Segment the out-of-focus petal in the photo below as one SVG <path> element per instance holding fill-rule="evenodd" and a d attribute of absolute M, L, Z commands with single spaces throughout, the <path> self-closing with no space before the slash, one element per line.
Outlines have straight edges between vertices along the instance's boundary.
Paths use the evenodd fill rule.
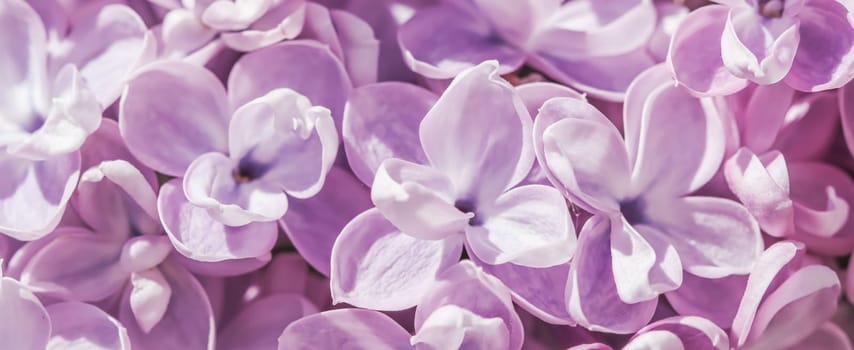
<path fill-rule="evenodd" d="M 302 257 L 313 267 L 323 274 L 328 276 L 330 271 L 331 252 L 333 248 L 333 243 L 345 225 L 356 215 L 373 206 L 370 199 L 369 189 L 351 174 L 347 171 L 337 167 L 333 167 L 328 176 L 324 188 L 314 197 L 302 200 L 294 199 L 290 201 L 288 211 L 283 218 L 279 221 L 283 229 Z"/>
<path fill-rule="evenodd" d="M 308 2 L 306 6 L 306 21 L 305 26 L 300 34 L 300 38 L 307 38 L 314 39 L 329 45 L 331 50 L 344 64 L 355 87 L 377 82 L 379 71 L 380 46 L 381 42 L 376 39 L 371 25 L 354 13 L 340 10 L 330 10 L 319 4 Z M 387 70 L 384 65 L 382 71 Z M 391 39 L 392 44 L 397 42 Z"/>
<path fill-rule="evenodd" d="M 493 59 L 498 61 L 495 68 L 499 74 L 509 73 L 522 65 L 525 59 L 525 53 L 492 31 L 494 27 L 478 14 L 474 6 L 462 2 L 439 5 L 417 11 L 413 17 L 399 28 L 398 38 L 407 66 L 415 72 L 430 78 L 439 79 L 452 78 L 467 69 L 474 67 L 487 60 Z"/>
<path fill-rule="evenodd" d="M 141 161 L 154 170 L 173 176 L 181 176 L 193 160 L 200 155 L 213 151 L 225 151 L 227 147 L 227 134 L 230 111 L 224 88 L 215 75 L 201 67 L 187 63 L 172 61 L 152 64 L 140 70 L 128 83 L 122 96 L 119 113 L 120 130 L 129 150 Z"/>
<path fill-rule="evenodd" d="M 521 322 L 512 305 L 510 294 L 504 285 L 492 276 L 486 274 L 472 263 L 467 261 L 463 261 L 448 269 L 440 275 L 439 281 L 433 286 L 425 299 L 421 302 L 416 310 L 415 319 L 416 334 L 424 326 L 430 315 L 443 307 L 450 305 L 457 306 L 483 318 L 499 318 L 508 331 L 509 335 L 508 349 L 521 349 L 524 333 Z"/>
<path fill-rule="evenodd" d="M 235 106 L 240 106 L 277 88 L 288 88 L 308 98 L 312 105 L 325 107 L 331 111 L 337 130 L 341 130 L 341 120 L 346 99 L 351 87 L 351 82 L 342 64 L 326 46 L 313 41 L 290 41 L 254 51 L 242 56 L 234 65 L 229 75 L 228 86 L 229 101 Z"/>
<path fill-rule="evenodd" d="M 97 301 L 115 293 L 122 288 L 130 274 L 118 263 L 122 250 L 121 243 L 107 237 L 97 235 L 83 228 L 59 228 L 57 236 L 44 246 L 26 262 L 20 273 L 22 282 L 34 290 L 50 296 L 71 300 L 88 301 Z"/>
<path fill-rule="evenodd" d="M 611 260 L 610 243 L 610 224 L 607 216 L 597 215 L 588 220 L 581 230 L 577 252 L 571 266 L 569 280 L 566 289 L 570 315 L 582 326 L 593 331 L 606 331 L 616 333 L 631 333 L 638 330 L 650 321 L 657 306 L 657 299 L 628 304 L 620 299 L 615 283 Z"/>
<path fill-rule="evenodd" d="M 258 257 L 270 252 L 278 235 L 276 222 L 263 222 L 234 227 L 225 225 L 211 217 L 206 209 L 195 206 L 188 201 L 181 189 L 180 180 L 175 179 L 162 185 L 158 198 L 158 211 L 166 232 L 178 252 L 192 259 L 211 262 L 234 259 Z"/>
<path fill-rule="evenodd" d="M 126 328 L 134 349 L 189 349 L 210 350 L 214 348 L 215 329 L 213 313 L 207 294 L 196 278 L 182 267 L 172 262 L 168 261 L 157 268 L 162 275 L 172 291 L 165 313 L 156 325 L 148 332 L 141 329 L 134 316 L 129 299 L 132 288 L 127 289 L 119 307 L 118 318 Z"/>
<path fill-rule="evenodd" d="M 190 53 L 201 47 L 215 37 L 217 32 L 211 28 L 204 25 L 195 15 L 192 11 L 182 8 L 176 8 L 168 12 L 164 17 L 162 21 L 161 32 L 163 43 L 167 52 L 174 51 L 178 51 L 182 53 Z"/>
<path fill-rule="evenodd" d="M 790 198 L 789 173 L 786 161 L 780 153 L 775 151 L 757 156 L 747 148 L 741 148 L 729 159 L 725 163 L 723 172 L 730 189 L 740 201 L 757 220 L 762 230 L 773 236 L 780 237 L 793 233 L 794 228 L 794 207 Z"/>
<path fill-rule="evenodd" d="M 677 251 L 686 271 L 702 277 L 717 278 L 733 274 L 744 274 L 749 272 L 763 249 L 763 244 L 757 222 L 741 204 L 727 199 L 712 197 L 685 197 L 669 200 L 669 203 L 660 203 L 654 206 L 658 209 L 649 213 L 649 224 L 660 228 Z"/>
<path fill-rule="evenodd" d="M 357 307 L 384 311 L 403 310 L 414 306 L 419 303 L 436 279 L 436 275 L 459 260 L 462 246 L 460 237 L 452 237 L 442 240 L 422 240 L 402 233 L 376 209 L 371 209 L 356 217 L 344 228 L 336 241 L 332 251 L 331 280 L 332 295 L 335 303 L 345 302 Z"/>
<path fill-rule="evenodd" d="M 375 206 L 390 222 L 404 233 L 418 238 L 431 240 L 442 239 L 457 233 L 462 233 L 469 222 L 476 214 L 464 212 L 455 207 L 453 185 L 447 177 L 430 167 L 392 158 L 384 161 L 378 169 L 371 191 L 371 198 Z"/>
<path fill-rule="evenodd" d="M 722 60 L 731 73 L 736 76 L 764 85 L 778 82 L 784 78 L 791 68 L 800 39 L 797 20 L 787 17 L 768 20 L 753 7 L 740 6 L 732 8 L 728 15 L 720 43 Z"/>
<path fill-rule="evenodd" d="M 841 350 L 852 350 L 852 345 L 851 340 L 843 329 L 839 326 L 832 322 L 827 322 L 807 337 L 795 345 L 788 348 L 785 350 L 824 350 L 828 349 Z"/>
<path fill-rule="evenodd" d="M 48 350 L 129 350 L 131 345 L 126 329 L 121 323 L 105 312 L 92 305 L 79 302 L 64 302 L 51 305 L 46 308 L 50 318 L 51 328 L 51 336 L 46 348 Z"/>
<path fill-rule="evenodd" d="M 799 35 L 802 37 L 789 74 L 785 78 L 786 83 L 796 89 L 803 91 L 820 91 L 840 87 L 850 81 L 854 75 L 854 28 L 851 21 L 851 14 L 840 1 L 820 0 L 822 1 L 811 1 L 797 14 L 800 21 Z"/>
<path fill-rule="evenodd" d="M 424 151 L 432 166 L 450 178 L 454 186 L 456 198 L 484 204 L 493 201 L 506 189 L 522 180 L 530 171 L 534 158 L 531 139 L 532 121 L 522 101 L 511 85 L 498 76 L 498 64 L 494 61 L 487 61 L 458 75 L 423 119 L 419 133 Z"/>
<path fill-rule="evenodd" d="M 76 151 L 65 155 L 55 157 L 42 161 L 33 161 L 15 158 L 8 155 L 0 155 L 0 173 L 4 174 L 4 179 L 0 185 L 0 232 L 19 240 L 28 241 L 38 239 L 53 230 L 58 224 L 79 178 L 80 156 Z"/>
<path fill-rule="evenodd" d="M 728 6 L 712 5 L 702 7 L 692 12 L 681 22 L 672 39 L 667 61 L 673 71 L 675 80 L 694 92 L 701 95 L 727 95 L 738 91 L 747 86 L 748 80 L 732 75 L 724 64 L 722 56 L 721 42 L 729 11 Z"/>
<path fill-rule="evenodd" d="M 624 143 L 617 129 L 587 102 L 564 98 L 549 100 L 541 111 L 541 115 L 555 108 L 554 113 L 562 113 L 571 117 L 554 123 L 543 132 L 544 166 L 550 171 L 572 200 L 588 210 L 614 212 L 619 210 L 619 204 L 629 192 L 630 167 Z M 591 114 L 602 117 L 585 117 Z"/>
<path fill-rule="evenodd" d="M 283 40 L 295 38 L 302 30 L 305 20 L 305 0 L 284 0 L 276 3 L 261 17 L 243 30 L 221 33 L 221 37 L 224 43 L 235 50 L 247 52 L 271 45 Z M 225 16 L 231 17 L 230 13 Z"/>
<path fill-rule="evenodd" d="M 278 338 L 286 327 L 293 322 L 318 312 L 316 307 L 303 297 L 297 294 L 274 294 L 251 302 L 242 309 L 226 326 L 219 334 L 217 340 L 217 349 L 232 350 L 267 350 L 277 348 Z"/>
<path fill-rule="evenodd" d="M 528 185 L 515 188 L 501 195 L 493 205 L 488 206 L 477 213 L 473 221 L 483 220 L 482 224 L 468 227 L 466 233 L 468 245 L 477 257 L 488 264 L 497 264 L 512 263 L 528 267 L 545 268 L 565 263 L 570 259 L 575 249 L 576 240 L 574 226 L 569 217 L 565 200 L 558 190 L 548 186 L 538 185 Z"/>
<path fill-rule="evenodd" d="M 291 323 L 278 338 L 278 350 L 306 350 L 332 348 L 339 347 L 343 344 L 358 349 L 393 350 L 410 349 L 409 341 L 410 335 L 406 330 L 385 314 L 376 311 L 359 309 L 339 309 L 308 316 Z"/>
<path fill-rule="evenodd" d="M 419 140 L 419 127 L 422 119 L 438 98 L 432 92 L 415 85 L 398 82 L 381 82 L 360 87 L 352 91 L 345 106 L 342 135 L 348 163 L 356 176 L 367 185 L 372 185 L 377 168 L 382 161 L 388 158 L 396 158 L 416 163 L 428 164 Z"/>
<path fill-rule="evenodd" d="M 47 345 L 51 331 L 51 326 L 48 314 L 37 297 L 23 285 L 13 279 L 4 276 L 0 272 L 0 307 L 6 315 L 15 317 L 0 317 L 0 335 L 4 341 L 4 345 L 14 349 L 29 350 L 43 350 Z"/>
<path fill-rule="evenodd" d="M 852 205 L 854 205 L 854 183 L 848 175 L 837 168 L 823 163 L 813 162 L 800 162 L 792 164 L 789 168 L 789 174 L 792 188 L 791 197 L 794 203 L 794 214 L 796 230 L 792 238 L 804 242 L 810 250 L 829 255 L 843 255 L 849 253 L 854 247 L 854 214 L 852 214 Z"/>

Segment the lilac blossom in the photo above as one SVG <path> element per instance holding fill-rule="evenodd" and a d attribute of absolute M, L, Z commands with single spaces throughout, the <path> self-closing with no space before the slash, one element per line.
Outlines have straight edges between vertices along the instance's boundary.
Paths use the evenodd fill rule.
<path fill-rule="evenodd" d="M 683 89 L 673 85 L 662 65 L 642 73 L 629 89 L 624 111 L 625 140 L 606 117 L 586 102 L 569 98 L 550 99 L 541 108 L 534 127 L 539 160 L 553 181 L 573 203 L 594 214 L 581 229 L 578 252 L 572 264 L 567 292 L 570 314 L 581 324 L 592 329 L 616 332 L 632 332 L 643 326 L 653 314 L 658 294 L 676 289 L 681 285 L 683 271 L 709 278 L 748 273 L 762 246 L 757 224 L 744 207 L 728 199 L 691 195 L 715 174 L 723 155 L 723 129 L 720 119 L 706 107 L 707 103 L 691 96 Z M 632 318 L 625 319 L 617 314 L 631 313 Z M 680 147 L 680 153 L 670 152 L 673 147 Z"/>
<path fill-rule="evenodd" d="M 854 77 L 854 31 L 849 10 L 837 0 L 721 0 L 716 4 L 702 7 L 689 14 L 676 31 L 671 43 L 668 60 L 676 81 L 700 95 L 727 95 L 742 89 L 750 82 L 764 85 L 782 82 L 800 91 L 821 91 L 841 87 Z"/>
<path fill-rule="evenodd" d="M 435 276 L 458 259 L 462 246 L 480 261 L 489 264 L 511 263 L 532 267 L 549 267 L 566 262 L 572 255 L 575 237 L 564 200 L 555 189 L 540 185 L 513 186 L 530 172 L 533 156 L 527 131 L 531 128 L 530 116 L 521 100 L 510 85 L 496 77 L 497 62 L 484 63 L 461 74 L 426 113 L 418 126 L 420 145 L 394 145 L 393 152 L 409 159 L 391 158 L 383 160 L 374 174 L 368 165 L 362 173 L 365 178 L 373 175 L 371 198 L 376 207 L 361 214 L 345 226 L 332 251 L 332 290 L 335 301 L 382 310 L 401 310 L 417 304 Z M 423 100 L 425 109 L 432 99 L 429 94 L 421 93 L 414 97 Z M 408 132 L 414 133 L 413 125 L 407 120 Z M 361 160 L 376 164 L 377 158 Z M 493 174 L 486 179 L 479 176 L 484 173 Z M 539 216 L 535 221 L 530 218 L 534 212 Z M 502 101 L 491 105 L 486 101 Z"/>

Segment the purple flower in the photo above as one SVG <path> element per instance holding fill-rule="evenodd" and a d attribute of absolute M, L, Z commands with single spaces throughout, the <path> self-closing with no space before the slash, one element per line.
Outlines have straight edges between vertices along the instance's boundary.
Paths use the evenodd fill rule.
<path fill-rule="evenodd" d="M 765 85 L 783 81 L 792 88 L 802 91 L 822 91 L 842 86 L 854 77 L 854 30 L 848 9 L 836 0 L 719 0 L 718 4 L 702 7 L 692 12 L 680 25 L 672 39 L 668 61 L 677 81 L 697 94 L 706 95 L 727 95 L 742 89 L 750 82 Z"/>
<path fill-rule="evenodd" d="M 282 217 L 287 209 L 288 197 L 307 198 L 319 193 L 337 152 L 338 139 L 332 113 L 336 113 L 349 87 L 349 80 L 335 57 L 326 49 L 312 42 L 293 41 L 254 52 L 243 57 L 230 73 L 227 92 L 212 73 L 200 67 L 180 62 L 161 62 L 145 67 L 129 83 L 121 102 L 119 122 L 123 137 L 132 153 L 148 166 L 167 175 L 183 177 L 165 183 L 158 194 L 158 209 L 167 233 L 178 251 L 190 258 L 207 262 L 257 257 L 269 252 L 277 236 L 276 220 Z M 320 77 L 301 67 L 325 70 Z M 273 62 L 281 66 L 277 72 L 264 69 Z"/>
<path fill-rule="evenodd" d="M 393 153 L 415 161 L 391 158 L 382 161 L 373 178 L 371 197 L 376 208 L 362 213 L 344 228 L 333 249 L 331 274 L 333 295 L 336 301 L 382 310 L 402 310 L 417 304 L 437 274 L 458 260 L 463 245 L 477 259 L 487 264 L 511 263 L 532 267 L 548 267 L 565 263 L 573 254 L 575 237 L 565 202 L 556 189 L 540 185 L 514 186 L 530 172 L 533 156 L 530 147 L 530 115 L 512 86 L 496 77 L 497 62 L 484 63 L 461 74 L 426 113 L 418 128 L 420 146 L 393 145 Z M 366 163 L 358 163 L 357 173 L 370 178 L 372 170 L 368 164 L 376 164 L 377 158 L 351 157 Z M 426 98 L 420 106 L 429 106 L 431 96 L 422 93 L 419 98 Z M 352 130 L 350 136 L 376 136 Z M 402 122 L 412 133 L 414 124 Z"/>
<path fill-rule="evenodd" d="M 579 250 L 572 264 L 567 292 L 570 314 L 581 324 L 592 329 L 623 333 L 637 330 L 651 318 L 658 294 L 678 288 L 682 284 L 683 271 L 709 278 L 748 273 L 762 246 L 757 224 L 742 205 L 726 199 L 691 195 L 716 173 L 724 152 L 722 124 L 716 115 L 709 113 L 705 103 L 673 84 L 662 65 L 644 72 L 629 89 L 624 111 L 625 140 L 604 115 L 587 103 L 578 99 L 558 98 L 547 101 L 540 110 L 534 126 L 538 159 L 551 179 L 572 202 L 595 215 L 586 222 L 579 235 Z"/>

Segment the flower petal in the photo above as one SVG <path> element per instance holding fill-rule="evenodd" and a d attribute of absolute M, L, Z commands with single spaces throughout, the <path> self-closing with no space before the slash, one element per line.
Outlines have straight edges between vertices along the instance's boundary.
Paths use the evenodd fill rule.
<path fill-rule="evenodd" d="M 325 107 L 331 111 L 336 126 L 336 130 L 340 130 L 342 114 L 347 96 L 351 87 L 351 82 L 342 64 L 327 47 L 313 41 L 291 41 L 253 51 L 241 57 L 234 65 L 228 78 L 228 88 L 229 100 L 233 106 L 240 106 L 277 88 L 289 88 L 308 98 L 312 105 Z"/>
<path fill-rule="evenodd" d="M 443 239 L 454 234 L 463 232 L 469 221 L 476 214 L 463 212 L 455 206 L 451 181 L 435 169 L 425 166 L 392 158 L 384 161 L 378 169 L 371 192 L 371 198 L 375 206 L 390 222 L 404 233 L 422 239 L 432 240 Z"/>
<path fill-rule="evenodd" d="M 630 167 L 626 153 L 626 149 L 617 129 L 597 110 L 586 102 L 573 99 L 554 99 L 547 102 L 541 110 L 540 116 L 549 113 L 561 113 L 570 117 L 557 122 L 546 128 L 543 134 L 544 159 L 540 160 L 555 177 L 570 199 L 590 211 L 604 211 L 611 212 L 619 210 L 619 203 L 628 194 L 629 186 Z M 587 117 L 594 114 L 598 117 Z"/>
<path fill-rule="evenodd" d="M 674 33 L 667 59 L 668 64 L 673 71 L 675 80 L 695 93 L 708 96 L 729 95 L 747 86 L 748 80 L 732 75 L 724 64 L 722 56 L 721 42 L 729 11 L 728 6 L 713 5 L 702 7 L 690 13 L 680 24 Z"/>
<path fill-rule="evenodd" d="M 317 308 L 302 296 L 295 294 L 282 294 L 271 295 L 253 301 L 242 308 L 238 314 L 234 316 L 219 334 L 217 340 L 217 349 L 232 350 L 263 350 L 276 348 L 279 336 L 288 325 L 300 319 L 318 313 Z M 270 312 L 270 310 L 277 310 L 277 312 Z"/>
<path fill-rule="evenodd" d="M 494 61 L 487 61 L 457 76 L 424 118 L 421 124 L 419 134 L 424 151 L 432 166 L 450 178 L 456 191 L 456 198 L 468 200 L 478 203 L 489 203 L 506 189 L 522 180 L 531 169 L 534 157 L 531 138 L 532 121 L 521 99 L 510 85 L 498 76 L 498 64 Z"/>
<path fill-rule="evenodd" d="M 770 235 L 779 237 L 791 234 L 794 230 L 794 211 L 793 204 L 790 198 L 789 173 L 786 161 L 779 152 L 773 151 L 757 157 L 749 148 L 741 148 L 724 163 L 724 175 L 731 191 L 757 220 L 762 230 Z"/>
<path fill-rule="evenodd" d="M 453 304 L 449 304 L 440 307 L 432 312 L 423 323 L 416 334 L 412 337 L 411 342 L 416 348 L 445 349 L 459 349 L 463 347 L 469 347 L 477 349 L 509 349 L 509 337 L 508 330 L 501 318 L 496 317 L 486 318 Z"/>
<path fill-rule="evenodd" d="M 92 349 L 97 350 L 130 350 L 130 342 L 126 329 L 121 323 L 105 312 L 92 305 L 79 302 L 64 302 L 51 305 L 46 308 L 51 322 L 51 336 L 46 348 L 48 350 Z"/>
<path fill-rule="evenodd" d="M 748 279 L 748 275 L 733 275 L 717 279 L 707 279 L 684 272 L 681 287 L 665 294 L 667 300 L 674 309 L 681 315 L 699 316 L 708 319 L 724 329 L 731 327 Z"/>
<path fill-rule="evenodd" d="M 833 322 L 826 322 L 825 324 L 806 338 L 802 340 L 794 346 L 788 348 L 785 350 L 819 350 L 828 349 L 851 350 L 852 346 L 851 341 L 845 331 Z"/>
<path fill-rule="evenodd" d="M 396 158 L 415 163 L 427 164 L 427 160 L 421 147 L 418 134 L 420 124 L 424 116 L 436 101 L 437 97 L 431 92 L 416 85 L 398 82 L 381 82 L 360 87 L 352 91 L 345 106 L 342 133 L 348 163 L 358 178 L 367 185 L 372 185 L 377 168 L 382 161 L 388 158 Z"/>
<path fill-rule="evenodd" d="M 483 220 L 482 225 L 469 227 L 466 231 L 467 242 L 473 253 L 481 260 L 489 264 L 512 263 L 529 267 L 544 268 L 566 263 L 574 252 L 576 240 L 574 227 L 570 220 L 566 203 L 560 192 L 549 186 L 537 185 L 527 185 L 512 189 L 499 197 L 493 205 L 480 210 L 474 220 Z"/>
<path fill-rule="evenodd" d="M 650 213 L 649 224 L 658 228 L 667 235 L 671 244 L 675 247 L 686 271 L 699 276 L 709 278 L 717 278 L 733 274 L 743 274 L 749 272 L 762 250 L 763 244 L 757 222 L 742 205 L 727 199 L 712 197 L 686 197 L 674 199 L 668 204 L 663 203 L 657 207 L 663 210 Z"/>
<path fill-rule="evenodd" d="M 4 133 L 13 131 L 6 128 L 17 128 L 17 123 L 6 124 L 10 121 L 26 123 L 32 120 L 34 114 L 47 112 L 49 104 L 49 97 L 46 61 L 46 46 L 47 36 L 44 25 L 37 12 L 24 1 L 15 0 L 4 2 L 0 7 L 0 48 L 5 53 L 0 60 L 0 67 L 3 67 L 0 76 L 0 90 L 5 91 L 0 97 L 0 108 L 4 116 L 4 120 L 0 125 Z"/>
<path fill-rule="evenodd" d="M 849 82 L 854 76 L 854 28 L 851 23 L 849 11 L 839 1 L 811 1 L 797 14 L 800 21 L 799 33 L 801 40 L 792 67 L 785 79 L 787 84 L 798 90 L 805 91 L 818 91 L 841 87 Z"/>
<path fill-rule="evenodd" d="M 241 226 L 256 222 L 268 222 L 280 219 L 287 209 L 287 195 L 275 186 L 264 181 L 255 179 L 241 183 L 235 177 L 234 173 L 239 167 L 233 160 L 220 153 L 212 152 L 199 156 L 189 166 L 183 180 L 183 188 L 185 196 L 191 204 L 208 210 L 208 214 L 214 219 L 228 226 Z"/>
<path fill-rule="evenodd" d="M 732 74 L 740 78 L 744 78 L 762 85 L 776 83 L 783 79 L 791 68 L 800 40 L 798 20 L 787 17 L 768 20 L 754 8 L 742 6 L 732 8 L 729 12 L 721 39 L 721 54 L 723 62 Z"/>
<path fill-rule="evenodd" d="M 633 226 L 626 221 L 625 217 L 621 216 L 611 218 L 610 244 L 612 269 L 617 292 L 623 302 L 634 303 L 655 299 L 659 294 L 673 290 L 679 287 L 682 282 L 682 266 L 678 254 L 668 240 L 665 234 L 653 227 L 641 224 Z"/>
<path fill-rule="evenodd" d="M 369 189 L 365 186 L 349 172 L 337 167 L 333 167 L 328 176 L 324 188 L 314 197 L 302 200 L 295 199 L 290 201 L 288 211 L 279 222 L 281 226 L 302 257 L 313 267 L 323 274 L 328 276 L 330 271 L 331 253 L 334 241 L 347 223 L 358 214 L 373 206 L 370 200 Z"/>
<path fill-rule="evenodd" d="M 844 255 L 854 249 L 854 217 L 851 206 L 854 202 L 854 185 L 849 176 L 837 168 L 823 163 L 811 162 L 800 162 L 791 164 L 789 169 L 792 185 L 791 197 L 795 204 L 795 225 L 797 229 L 793 238 L 804 242 L 810 250 L 829 255 Z"/>
<path fill-rule="evenodd" d="M 177 251 L 190 258 L 201 261 L 213 262 L 225 260 L 256 257 L 269 253 L 274 244 L 278 234 L 275 222 L 264 222 L 235 227 L 225 225 L 211 217 L 207 210 L 193 205 L 186 198 L 177 179 L 166 183 L 161 188 L 158 197 L 158 211 L 165 230 Z"/>
<path fill-rule="evenodd" d="M 683 195 L 693 192 L 708 182 L 717 171 L 723 158 L 725 147 L 723 126 L 719 118 L 708 109 L 700 99 L 692 96 L 683 88 L 671 85 L 669 88 L 657 89 L 647 99 L 639 126 L 637 150 L 629 154 L 636 154 L 632 176 L 632 184 L 634 192 L 640 194 L 650 192 L 672 195 Z M 672 152 L 678 148 L 679 152 Z"/>
<path fill-rule="evenodd" d="M 301 0 L 276 1 L 269 10 L 243 30 L 222 32 L 221 37 L 224 43 L 235 50 L 247 52 L 271 45 L 283 40 L 295 38 L 303 28 L 305 20 L 305 1 Z"/>
<path fill-rule="evenodd" d="M 129 300 L 132 288 L 127 288 L 119 307 L 118 318 L 127 329 L 134 349 L 203 349 L 212 350 L 214 346 L 215 329 L 213 313 L 207 294 L 196 278 L 182 267 L 172 262 L 168 261 L 157 268 L 171 288 L 172 292 L 164 315 L 149 332 L 145 332 L 136 321 Z"/>
<path fill-rule="evenodd" d="M 211 72 L 195 65 L 174 61 L 154 63 L 140 70 L 128 83 L 122 96 L 119 113 L 120 130 L 129 150 L 142 162 L 157 171 L 173 176 L 181 176 L 196 157 L 211 151 L 225 151 L 227 146 L 227 129 L 230 111 L 223 86 Z M 157 139 L 161 142 L 150 142 Z"/>
<path fill-rule="evenodd" d="M 278 338 L 278 350 L 303 350 L 333 348 L 344 344 L 360 349 L 390 350 L 409 349 L 409 333 L 389 317 L 382 313 L 376 311 L 359 309 L 341 309 L 328 311 L 302 318 L 290 324 Z"/>
<path fill-rule="evenodd" d="M 131 289 L 128 301 L 135 320 L 144 333 L 148 333 L 162 320 L 167 310 L 172 294 L 172 290 L 168 282 L 160 271 L 156 268 L 152 268 L 133 273 L 130 277 Z"/>
<path fill-rule="evenodd" d="M 385 311 L 403 310 L 418 305 L 436 279 L 436 275 L 459 260 L 462 245 L 458 236 L 442 240 L 422 240 L 402 233 L 396 228 L 376 209 L 370 209 L 351 220 L 344 228 L 336 241 L 332 251 L 332 268 L 330 274 L 333 302 L 338 303 L 344 302 L 357 307 Z"/>
<path fill-rule="evenodd" d="M 654 342 L 648 343 L 651 339 L 643 337 L 654 332 L 665 332 L 678 338 L 677 344 L 682 348 L 687 349 L 704 349 L 725 350 L 729 349 L 729 339 L 726 333 L 719 327 L 710 321 L 706 319 L 694 316 L 677 316 L 660 320 L 649 325 L 640 330 L 629 342 L 629 344 L 623 350 L 634 349 L 648 349 L 659 348 L 663 344 Z"/>
<path fill-rule="evenodd" d="M 0 155 L 0 173 L 4 174 L 5 179 L 0 186 L 0 232 L 19 240 L 28 241 L 38 239 L 53 230 L 58 224 L 79 178 L 80 154 L 75 152 L 41 161 L 32 161 L 16 158 L 6 155 Z"/>
<path fill-rule="evenodd" d="M 37 297 L 19 282 L 7 277 L 0 276 L 0 308 L 8 315 L 16 315 L 12 317 L 6 317 L 0 318 L 0 335 L 4 341 L 4 345 L 15 349 L 28 350 L 42 350 L 46 348 L 51 331 L 51 325 L 48 314 Z"/>
<path fill-rule="evenodd" d="M 471 262 L 463 261 L 444 271 L 426 297 L 417 307 L 415 317 L 415 329 L 418 334 L 430 316 L 442 307 L 453 305 L 486 319 L 499 318 L 509 332 L 509 349 L 521 349 L 524 333 L 521 322 L 513 307 L 510 295 L 506 287 L 493 277 L 484 273 Z"/>
<path fill-rule="evenodd" d="M 321 187 L 338 151 L 338 136 L 329 110 L 320 106 L 313 106 L 307 98 L 290 89 L 276 89 L 242 106 L 235 112 L 229 127 L 229 154 L 232 159 L 239 159 L 239 167 L 252 167 L 262 181 L 279 186 L 293 196 L 300 198 L 307 198 L 317 193 Z"/>
<path fill-rule="evenodd" d="M 465 3 L 457 4 L 442 4 L 417 11 L 415 15 L 398 29 L 398 38 L 407 66 L 415 72 L 430 78 L 439 79 L 453 78 L 464 70 L 474 67 L 487 60 L 494 59 L 498 61 L 495 68 L 499 74 L 506 74 L 516 69 L 524 63 L 525 53 L 492 31 L 496 28 L 475 11 L 475 7 Z"/>
<path fill-rule="evenodd" d="M 657 300 L 650 300 L 632 304 L 627 304 L 620 299 L 613 275 L 610 248 L 610 223 L 606 216 L 597 215 L 588 220 L 583 227 L 579 236 L 578 250 L 571 266 L 569 280 L 566 289 L 570 315 L 582 326 L 593 331 L 605 331 L 615 333 L 633 333 L 650 321 L 657 306 Z"/>

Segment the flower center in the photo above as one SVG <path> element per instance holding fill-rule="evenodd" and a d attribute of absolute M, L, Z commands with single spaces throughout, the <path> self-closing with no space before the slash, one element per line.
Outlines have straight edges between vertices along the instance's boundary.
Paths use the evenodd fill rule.
<path fill-rule="evenodd" d="M 783 0 L 759 0 L 759 13 L 763 16 L 767 18 L 778 18 L 782 17 L 784 6 Z"/>
<path fill-rule="evenodd" d="M 470 226 L 479 226 L 483 223 L 481 219 L 476 212 L 476 204 L 471 200 L 466 199 L 457 200 L 454 204 L 455 208 L 456 208 L 462 212 L 467 213 L 471 213 L 475 215 L 468 221 Z"/>
<path fill-rule="evenodd" d="M 255 180 L 259 178 L 266 172 L 266 168 L 250 160 L 246 157 L 242 158 L 237 167 L 232 171 L 232 175 L 236 183 L 246 183 Z"/>
<path fill-rule="evenodd" d="M 632 225 L 641 223 L 645 221 L 645 217 L 644 213 L 645 205 L 643 201 L 640 198 L 629 200 L 620 203 L 620 210 L 622 214 L 626 219 L 628 223 L 632 224 Z"/>

